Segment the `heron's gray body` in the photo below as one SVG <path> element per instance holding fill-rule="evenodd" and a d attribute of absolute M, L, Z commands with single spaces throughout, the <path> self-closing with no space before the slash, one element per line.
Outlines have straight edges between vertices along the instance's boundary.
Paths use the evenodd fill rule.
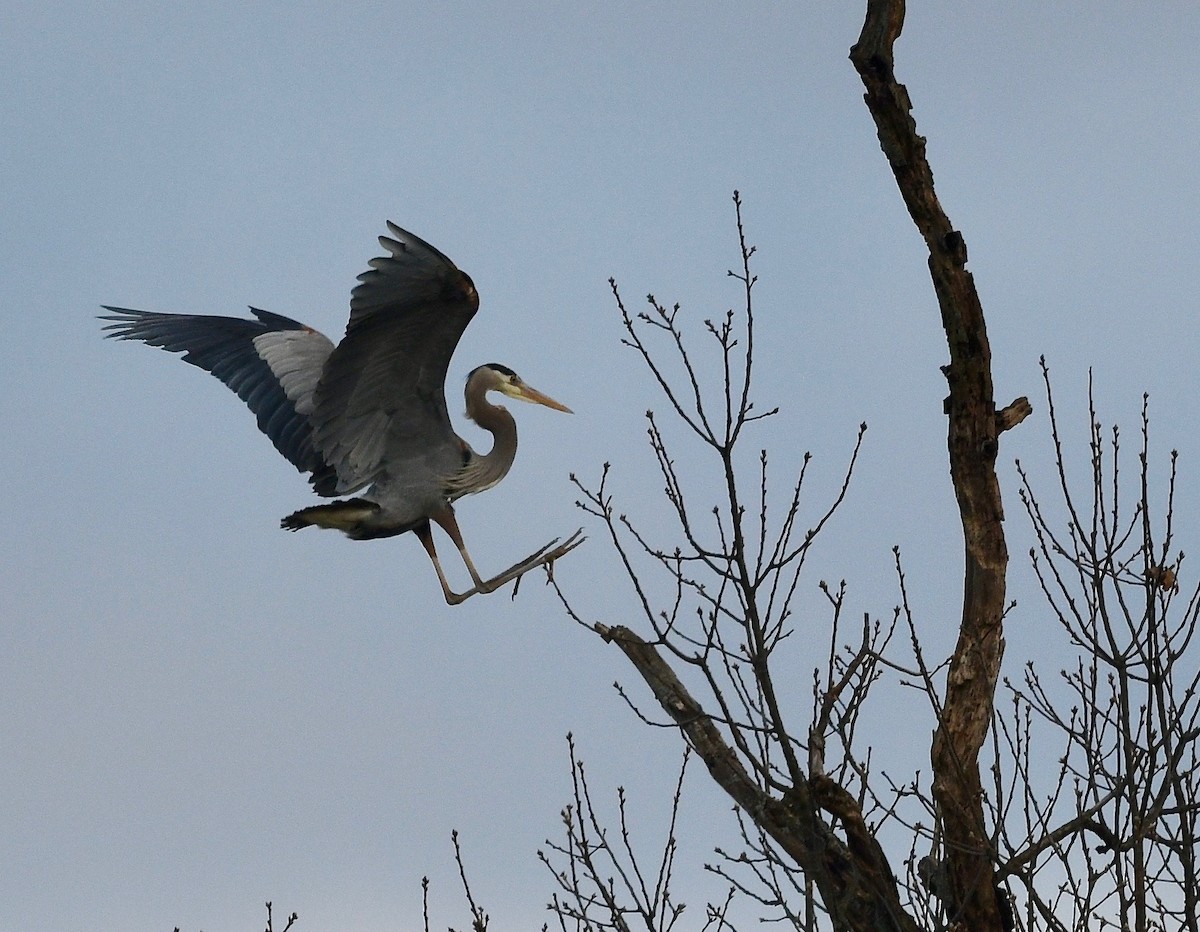
<path fill-rule="evenodd" d="M 565 411 L 570 410 L 524 384 L 511 369 L 495 364 L 479 367 L 467 378 L 467 415 L 493 434 L 493 450 L 480 456 L 452 430 L 443 388 L 451 356 L 480 303 L 473 282 L 444 255 L 423 240 L 389 223 L 392 236 L 378 238 L 389 255 L 372 259 L 352 292 L 350 317 L 344 337 L 336 347 L 326 336 L 290 318 L 253 308 L 254 319 L 171 314 L 107 307 L 110 337 L 139 340 L 183 355 L 183 360 L 211 372 L 244 400 L 279 452 L 309 477 L 315 492 L 323 497 L 356 496 L 295 511 L 280 523 L 289 531 L 312 525 L 340 530 L 356 540 L 416 532 L 432 558 L 448 602 L 459 601 L 574 547 L 576 537 L 549 555 L 546 548 L 490 581 L 481 580 L 466 551 L 453 514 L 453 500 L 492 487 L 504 477 L 514 460 L 517 444 L 515 423 L 506 410 L 485 401 L 491 390 Z M 463 596 L 450 591 L 430 536 L 431 519 L 450 533 L 477 585 Z"/>
<path fill-rule="evenodd" d="M 351 501 L 366 503 L 374 507 L 351 527 L 344 529 L 345 533 L 354 539 L 362 540 L 393 536 L 409 531 L 428 521 L 430 515 L 444 509 L 457 497 L 449 487 L 450 480 L 461 470 L 471 453 L 461 452 L 455 454 L 452 448 L 445 447 L 426 456 L 405 458 L 392 464 L 368 489 Z"/>

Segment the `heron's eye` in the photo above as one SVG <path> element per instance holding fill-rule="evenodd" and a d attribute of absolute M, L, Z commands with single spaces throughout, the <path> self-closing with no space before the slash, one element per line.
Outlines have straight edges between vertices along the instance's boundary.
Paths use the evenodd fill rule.
<path fill-rule="evenodd" d="M 510 376 L 508 380 L 511 385 L 517 385 L 520 381 L 517 375 L 514 374 Z"/>

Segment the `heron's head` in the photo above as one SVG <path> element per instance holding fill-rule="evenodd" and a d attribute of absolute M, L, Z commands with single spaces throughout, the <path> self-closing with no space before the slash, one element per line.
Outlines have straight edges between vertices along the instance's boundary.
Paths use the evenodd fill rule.
<path fill-rule="evenodd" d="M 496 391 L 514 399 L 546 406 L 565 413 L 573 413 L 568 407 L 526 384 L 517 373 L 505 366 L 493 362 L 478 367 L 469 374 L 466 387 L 469 409 L 471 397 L 477 394 L 480 398 L 489 391 Z"/>

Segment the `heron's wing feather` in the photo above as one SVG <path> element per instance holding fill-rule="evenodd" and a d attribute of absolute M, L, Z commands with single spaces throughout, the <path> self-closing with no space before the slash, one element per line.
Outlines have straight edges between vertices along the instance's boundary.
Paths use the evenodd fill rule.
<path fill-rule="evenodd" d="M 257 424 L 279 451 L 302 472 L 311 472 L 314 486 L 320 494 L 334 495 L 335 475 L 313 444 L 312 416 L 316 384 L 334 345 L 322 334 L 286 317 L 252 308 L 257 320 L 216 316 L 168 314 L 105 306 L 108 337 L 139 341 L 183 355 L 182 360 L 210 372 L 236 393 L 257 417 Z"/>
<path fill-rule="evenodd" d="M 444 385 L 450 360 L 461 336 L 479 306 L 473 282 L 443 254 L 419 238 L 389 222 L 390 237 L 379 237 L 388 255 L 372 259 L 352 293 L 350 318 L 344 338 L 331 355 L 315 392 L 314 443 L 337 473 L 339 494 L 350 493 L 385 476 L 389 462 L 396 464 L 424 457 L 436 447 L 457 444 L 446 407 Z"/>

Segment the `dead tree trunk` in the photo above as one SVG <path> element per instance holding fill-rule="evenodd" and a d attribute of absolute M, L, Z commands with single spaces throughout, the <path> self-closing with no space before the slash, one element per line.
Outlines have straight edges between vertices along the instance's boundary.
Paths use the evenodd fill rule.
<path fill-rule="evenodd" d="M 1007 560 L 1000 489 L 995 470 L 999 433 L 1029 414 L 1028 402 L 1021 398 L 998 416 L 993 393 L 990 350 L 983 313 L 972 275 L 966 270 L 967 250 L 962 235 L 953 228 L 937 198 L 923 138 L 917 133 L 906 88 L 894 79 L 893 46 L 903 27 L 904 0 L 869 0 L 864 29 L 850 56 L 866 88 L 865 100 L 877 126 L 879 140 L 909 211 L 929 250 L 929 266 L 949 347 L 950 363 L 944 370 L 950 386 L 947 400 L 949 464 L 964 533 L 965 552 L 963 608 L 959 636 L 948 675 L 943 708 L 932 747 L 933 789 L 942 835 L 950 919 L 961 928 L 985 932 L 1004 928 L 994 877 L 996 860 L 984 814 L 978 755 L 988 732 L 1004 644 L 1002 634 Z"/>

